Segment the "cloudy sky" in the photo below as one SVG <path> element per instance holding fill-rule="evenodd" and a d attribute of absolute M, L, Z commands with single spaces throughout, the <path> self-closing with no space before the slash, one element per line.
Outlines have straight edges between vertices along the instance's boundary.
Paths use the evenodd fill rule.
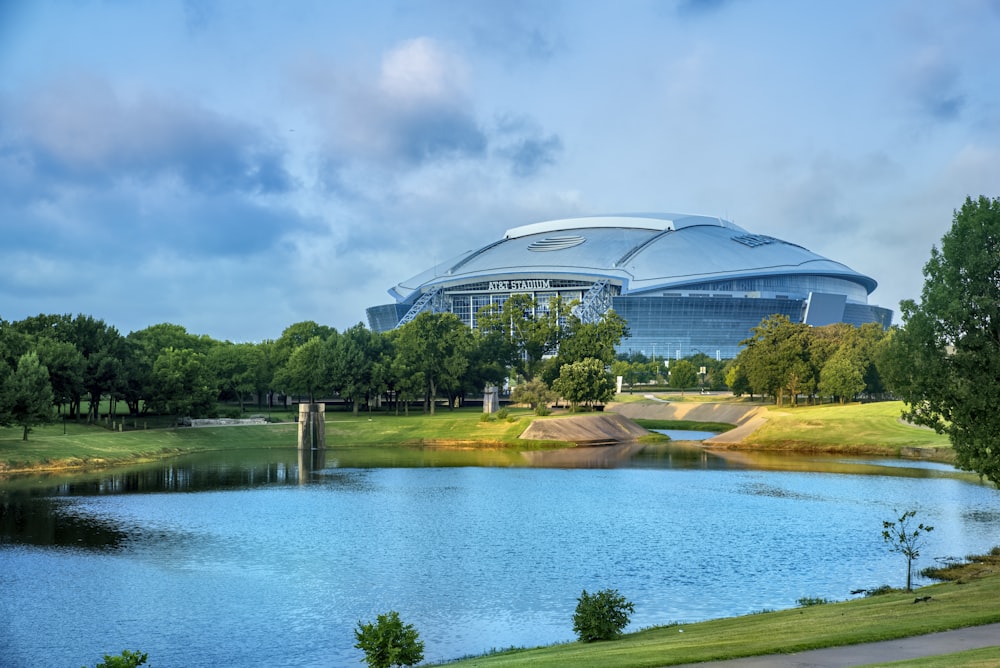
<path fill-rule="evenodd" d="M 722 216 L 756 232 L 792 241 L 873 277 L 881 284 L 869 301 L 897 310 L 900 299 L 919 298 L 923 265 L 967 195 L 1000 195 L 1000 0 L 738 0 L 378 0 L 352 1 L 154 0 L 0 0 L 0 318 L 15 320 L 38 313 L 83 313 L 103 319 L 125 333 L 163 321 L 183 325 L 191 332 L 239 342 L 275 338 L 290 324 L 309 319 L 341 329 L 365 320 L 365 306 L 390 302 L 386 289 L 446 258 L 497 239 L 510 227 L 559 217 L 640 211 L 680 212 Z"/>

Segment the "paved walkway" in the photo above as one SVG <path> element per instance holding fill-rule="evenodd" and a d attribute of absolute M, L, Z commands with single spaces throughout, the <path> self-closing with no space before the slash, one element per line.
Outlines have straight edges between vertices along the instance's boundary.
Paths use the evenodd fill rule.
<path fill-rule="evenodd" d="M 671 668 L 844 668 L 948 654 L 979 648 L 1000 646 L 1000 624 L 990 624 L 888 641 L 836 647 L 790 654 L 769 655 L 721 661 L 686 664 Z"/>

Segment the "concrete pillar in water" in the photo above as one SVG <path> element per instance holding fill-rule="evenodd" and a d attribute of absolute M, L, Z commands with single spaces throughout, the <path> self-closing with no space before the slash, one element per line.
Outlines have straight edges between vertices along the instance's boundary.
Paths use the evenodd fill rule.
<path fill-rule="evenodd" d="M 325 449 L 325 404 L 300 403 L 298 421 L 298 449 Z"/>

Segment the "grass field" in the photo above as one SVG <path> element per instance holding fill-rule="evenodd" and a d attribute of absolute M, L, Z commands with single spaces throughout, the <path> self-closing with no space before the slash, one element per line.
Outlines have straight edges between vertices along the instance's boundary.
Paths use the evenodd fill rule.
<path fill-rule="evenodd" d="M 948 438 L 931 430 L 904 423 L 900 418 L 904 405 L 900 402 L 881 402 L 864 404 L 805 406 L 790 408 L 768 407 L 765 416 L 768 422 L 749 439 L 755 444 L 773 447 L 798 448 L 805 446 L 859 446 L 870 445 L 899 450 L 906 447 L 933 448 L 951 448 Z"/>

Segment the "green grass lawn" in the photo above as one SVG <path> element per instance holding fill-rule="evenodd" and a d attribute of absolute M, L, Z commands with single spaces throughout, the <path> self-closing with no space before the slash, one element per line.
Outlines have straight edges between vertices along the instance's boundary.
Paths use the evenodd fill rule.
<path fill-rule="evenodd" d="M 904 406 L 901 402 L 879 402 L 864 404 L 801 406 L 795 408 L 770 406 L 766 412 L 767 423 L 748 439 L 756 445 L 794 447 L 805 445 L 836 446 L 882 446 L 897 450 L 906 447 L 951 448 L 947 436 L 937 434 L 931 430 L 904 423 L 899 419 Z"/>
<path fill-rule="evenodd" d="M 962 584 L 944 583 L 925 587 L 910 593 L 902 591 L 837 603 L 831 603 L 697 623 L 653 628 L 626 635 L 618 640 L 585 644 L 577 642 L 534 649 L 518 650 L 462 660 L 447 665 L 470 668 L 561 667 L 642 668 L 778 653 L 790 653 L 819 648 L 886 640 L 1000 621 L 1000 576 L 994 575 Z M 933 596 L 927 603 L 914 604 L 915 596 Z M 928 665 L 962 665 L 953 663 L 933 664 Z"/>
<path fill-rule="evenodd" d="M 137 430 L 117 432 L 104 427 L 75 422 L 59 423 L 36 427 L 24 442 L 20 428 L 0 429 L 0 472 L 14 470 L 116 465 L 189 452 L 216 450 L 258 448 L 295 448 L 297 444 L 297 424 L 292 421 L 265 425 L 218 427 L 142 429 Z M 352 445 L 407 445 L 444 444 L 481 447 L 516 447 L 524 449 L 564 446 L 557 442 L 520 441 L 517 437 L 534 417 L 527 409 L 511 409 L 509 418 L 483 421 L 481 409 L 440 410 L 434 417 L 412 412 L 409 416 L 380 413 L 354 415 L 350 412 L 330 412 L 326 414 L 327 444 L 346 443 Z M 289 420 L 295 413 L 287 413 Z"/>

